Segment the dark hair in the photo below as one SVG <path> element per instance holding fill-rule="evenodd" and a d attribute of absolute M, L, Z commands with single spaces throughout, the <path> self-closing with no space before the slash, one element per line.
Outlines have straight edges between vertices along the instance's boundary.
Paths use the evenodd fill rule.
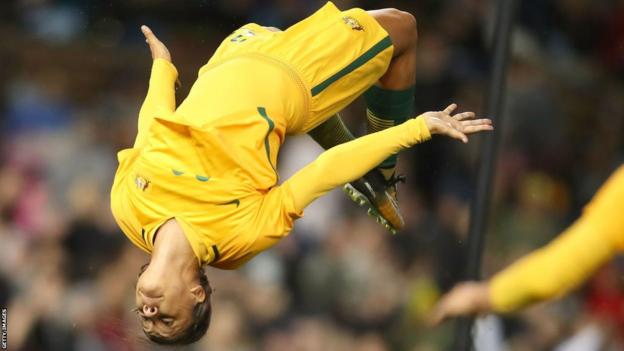
<path fill-rule="evenodd" d="M 199 267 L 198 271 L 200 284 L 205 292 L 205 297 L 204 301 L 196 304 L 193 309 L 192 314 L 192 322 L 187 328 L 177 335 L 167 338 L 159 335 L 149 334 L 144 331 L 145 335 L 153 342 L 162 345 L 187 345 L 196 342 L 204 336 L 208 329 L 211 319 L 211 300 L 212 288 L 211 288 L 207 277 L 202 267 Z M 147 264 L 141 267 L 141 272 L 139 275 L 143 273 L 147 266 Z"/>

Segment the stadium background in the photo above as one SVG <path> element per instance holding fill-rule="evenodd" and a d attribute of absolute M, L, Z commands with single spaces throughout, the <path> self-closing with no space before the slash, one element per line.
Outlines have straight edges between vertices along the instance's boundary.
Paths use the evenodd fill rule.
<path fill-rule="evenodd" d="M 9 348 L 16 350 L 139 350 L 155 348 L 146 341 L 132 312 L 134 283 L 140 266 L 148 258 L 128 242 L 115 225 L 109 211 L 108 193 L 116 165 L 115 152 L 133 141 L 138 110 L 146 90 L 151 58 L 138 27 L 148 23 L 170 49 L 182 83 L 177 95 L 179 104 L 191 87 L 197 70 L 226 35 L 248 21 L 284 28 L 307 15 L 324 2 L 312 0 L 147 1 L 14 0 L 0 2 L 0 305 L 9 309 Z M 480 137 L 476 137 L 468 146 L 439 138 L 402 155 L 399 168 L 408 175 L 408 183 L 399 190 L 408 227 L 403 234 L 393 237 L 386 233 L 338 191 L 314 204 L 287 239 L 237 272 L 207 270 L 213 286 L 213 322 L 207 336 L 191 350 L 363 350 L 447 350 L 453 337 L 452 323 L 429 329 L 422 321 L 438 295 L 453 286 L 463 265 L 466 232 Z M 622 161 L 624 126 L 624 0 L 523 0 L 519 10 L 509 71 L 502 141 L 496 173 L 491 216 L 483 267 L 486 277 L 533 248 L 546 243 L 575 218 L 596 189 Z M 416 95 L 417 111 L 437 110 L 454 100 L 465 110 L 482 111 L 489 64 L 487 44 L 492 25 L 493 3 L 485 0 L 334 1 L 340 7 L 395 7 L 414 13 L 419 23 L 419 51 Z M 624 260 L 618 257 L 572 295 L 556 303 L 538 306 L 513 316 L 489 320 L 480 341 L 488 350 L 499 341 L 513 350 L 546 350 L 571 340 L 602 340 L 609 350 L 624 349 Z M 321 151 L 307 137 L 290 138 L 280 156 L 282 180 Z M 364 108 L 361 102 L 343 113 L 350 126 L 363 133 Z"/>

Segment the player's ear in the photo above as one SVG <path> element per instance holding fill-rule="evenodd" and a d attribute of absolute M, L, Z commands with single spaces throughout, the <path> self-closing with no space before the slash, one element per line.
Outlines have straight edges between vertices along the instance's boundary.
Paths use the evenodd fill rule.
<path fill-rule="evenodd" d="M 201 303 L 205 301 L 206 297 L 206 293 L 204 289 L 201 285 L 196 285 L 192 287 L 190 291 L 197 303 Z"/>

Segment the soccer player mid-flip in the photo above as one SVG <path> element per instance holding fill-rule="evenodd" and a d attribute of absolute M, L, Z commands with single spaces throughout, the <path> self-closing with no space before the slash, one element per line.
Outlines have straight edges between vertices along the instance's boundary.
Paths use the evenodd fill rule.
<path fill-rule="evenodd" d="M 147 27 L 141 27 L 154 58 L 148 93 L 139 115 L 138 134 L 133 147 L 118 153 L 119 164 L 111 194 L 112 212 L 121 229 L 133 243 L 152 255 L 136 285 L 136 304 L 145 332 L 150 339 L 160 344 L 186 344 L 198 340 L 207 330 L 210 320 L 210 286 L 202 267 L 207 265 L 233 270 L 286 236 L 307 205 L 333 188 L 352 182 L 351 194 L 358 200 L 365 199 L 391 229 L 400 229 L 402 222 L 393 194 L 395 160 L 385 160 L 400 150 L 429 139 L 432 134 L 441 134 L 467 142 L 467 134 L 493 129 L 488 119 L 473 120 L 473 112 L 451 115 L 456 107 L 453 103 L 443 111 L 425 113 L 415 119 L 412 109 L 415 68 L 416 22 L 410 14 L 392 9 L 367 12 L 357 8 L 342 12 L 329 2 L 314 14 L 282 32 L 254 24 L 245 25 L 224 40 L 207 64 L 203 67 L 187 98 L 176 108 L 174 90 L 177 73 L 166 48 Z M 279 185 L 276 170 L 278 150 L 287 134 L 310 133 L 328 150 L 289 179 Z M 336 114 L 361 94 L 365 95 L 371 134 L 354 140 Z M 382 170 L 366 174 L 381 164 Z"/>

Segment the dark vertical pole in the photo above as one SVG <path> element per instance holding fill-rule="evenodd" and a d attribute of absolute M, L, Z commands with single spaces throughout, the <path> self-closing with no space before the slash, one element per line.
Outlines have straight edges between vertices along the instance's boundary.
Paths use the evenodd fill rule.
<path fill-rule="evenodd" d="M 491 185 L 497 158 L 497 145 L 502 131 L 501 118 L 506 85 L 506 78 L 509 59 L 510 43 L 516 5 L 516 0 L 496 0 L 496 15 L 492 49 L 493 57 L 491 73 L 487 95 L 485 116 L 491 118 L 496 130 L 490 135 L 486 136 L 481 148 L 482 158 L 478 173 L 476 194 L 471 205 L 471 213 L 469 233 L 467 245 L 467 263 L 463 278 L 467 280 L 475 280 L 480 278 L 481 259 L 490 201 Z M 463 318 L 458 320 L 453 351 L 467 351 L 473 349 L 473 343 L 471 334 L 473 318 Z"/>

